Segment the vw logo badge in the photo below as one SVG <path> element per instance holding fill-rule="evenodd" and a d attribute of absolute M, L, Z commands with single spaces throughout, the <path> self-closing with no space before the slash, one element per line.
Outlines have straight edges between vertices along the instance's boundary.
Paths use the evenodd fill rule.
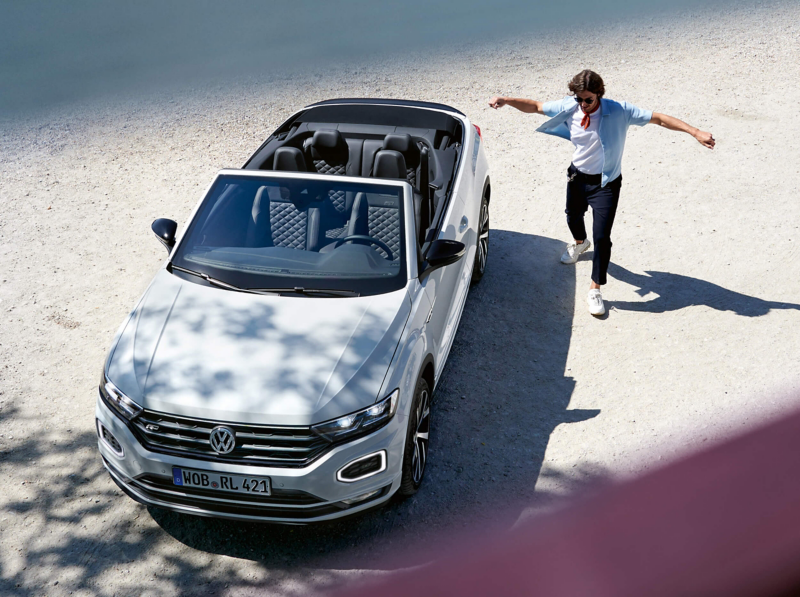
<path fill-rule="evenodd" d="M 220 454 L 228 454 L 235 448 L 235 434 L 233 430 L 227 427 L 222 426 L 218 426 L 211 431 L 210 438 L 210 444 L 213 450 Z"/>

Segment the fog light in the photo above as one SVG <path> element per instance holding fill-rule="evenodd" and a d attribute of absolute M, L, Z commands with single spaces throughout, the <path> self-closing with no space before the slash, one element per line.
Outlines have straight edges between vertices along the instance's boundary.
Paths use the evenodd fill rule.
<path fill-rule="evenodd" d="M 111 432 L 102 425 L 98 419 L 97 421 L 97 426 L 98 434 L 101 439 L 114 454 L 120 458 L 124 457 L 124 451 L 121 445 Z"/>
<path fill-rule="evenodd" d="M 378 452 L 361 457 L 349 463 L 337 472 L 337 481 L 348 483 L 358 481 L 382 472 L 387 469 L 386 458 L 386 452 L 382 450 Z"/>
<path fill-rule="evenodd" d="M 383 489 L 379 489 L 377 490 L 371 491 L 346 500 L 342 500 L 342 503 L 349 505 L 352 505 L 366 500 L 370 498 L 375 496 L 383 491 Z"/>

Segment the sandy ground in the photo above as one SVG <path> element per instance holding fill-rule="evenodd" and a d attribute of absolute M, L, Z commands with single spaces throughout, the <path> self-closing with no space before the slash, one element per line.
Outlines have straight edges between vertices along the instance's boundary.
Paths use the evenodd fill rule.
<path fill-rule="evenodd" d="M 800 50 L 800 4 L 775 2 L 716 14 L 700 12 L 607 25 L 602 31 L 564 33 L 447 50 L 394 63 L 367 64 L 265 82 L 212 86 L 154 98 L 76 107 L 2 123 L 0 166 L 0 594 L 33 595 L 315 594 L 335 585 L 422 563 L 434 556 L 424 550 L 447 532 L 492 524 L 507 528 L 520 518 L 600 481 L 636 474 L 798 405 L 800 337 L 800 225 L 796 217 L 800 156 L 800 120 L 793 117 Z M 438 398 L 432 454 L 425 486 L 415 498 L 343 523 L 307 528 L 259 527 L 185 517 L 145 508 L 122 496 L 103 470 L 96 450 L 93 411 L 100 368 L 111 338 L 165 256 L 149 227 L 155 217 L 170 217 L 182 224 L 217 169 L 238 165 L 294 110 L 319 99 L 341 96 L 407 97 L 443 102 L 460 108 L 482 127 L 494 179 L 489 273 L 470 295 Z M 605 77 L 609 96 L 671 114 L 714 133 L 719 145 L 711 153 L 688 136 L 649 126 L 629 132 L 622 197 L 615 230 L 610 284 L 604 289 L 609 315 L 595 320 L 585 307 L 591 260 L 567 268 L 557 262 L 568 236 L 563 213 L 565 176 L 572 145 L 532 132 L 542 118 L 485 105 L 495 93 L 546 100 L 563 97 L 568 77 L 588 66 Z"/>

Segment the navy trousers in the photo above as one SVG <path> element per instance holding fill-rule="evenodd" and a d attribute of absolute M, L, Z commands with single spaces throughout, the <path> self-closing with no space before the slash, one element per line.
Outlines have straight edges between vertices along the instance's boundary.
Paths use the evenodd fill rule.
<path fill-rule="evenodd" d="M 593 219 L 593 238 L 594 246 L 592 274 L 591 280 L 603 286 L 607 281 L 607 272 L 612 248 L 611 232 L 618 204 L 622 180 L 621 175 L 602 188 L 600 181 L 601 175 L 584 175 L 571 164 L 567 174 L 570 178 L 567 186 L 566 207 L 567 222 L 574 239 L 579 241 L 587 238 L 584 222 L 584 215 L 590 205 L 592 209 Z"/>

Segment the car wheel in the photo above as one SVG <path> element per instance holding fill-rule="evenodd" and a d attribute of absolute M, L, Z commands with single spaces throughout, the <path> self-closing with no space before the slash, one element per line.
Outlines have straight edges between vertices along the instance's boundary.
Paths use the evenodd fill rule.
<path fill-rule="evenodd" d="M 471 284 L 477 284 L 481 280 L 485 272 L 487 262 L 489 245 L 489 204 L 488 199 L 485 195 L 481 202 L 481 206 L 478 229 L 478 236 L 475 259 L 472 273 Z"/>
<path fill-rule="evenodd" d="M 412 496 L 419 488 L 423 478 L 427 461 L 429 444 L 431 403 L 429 386 L 425 378 L 420 378 L 416 386 L 414 398 L 411 408 L 404 453 L 401 484 L 399 490 L 400 496 Z"/>

